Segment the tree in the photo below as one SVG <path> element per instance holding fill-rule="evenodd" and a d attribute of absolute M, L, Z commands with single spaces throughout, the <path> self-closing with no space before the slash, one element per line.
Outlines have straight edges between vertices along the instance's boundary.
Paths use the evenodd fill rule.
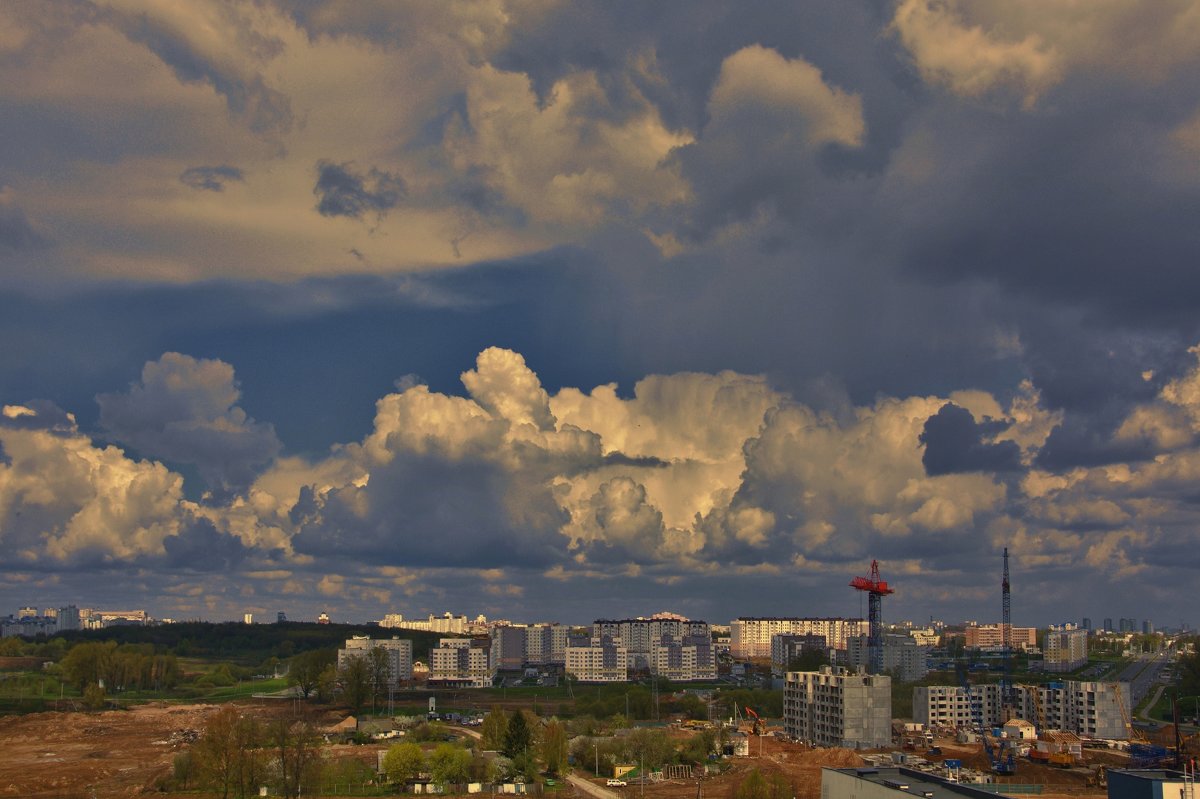
<path fill-rule="evenodd" d="M 390 681 L 391 671 L 389 653 L 385 648 L 377 646 L 369 649 L 368 664 L 370 676 L 372 701 L 373 705 L 386 695 L 387 687 Z"/>
<path fill-rule="evenodd" d="M 288 673 L 288 682 L 298 688 L 306 700 L 318 688 L 322 673 L 334 660 L 332 652 L 325 650 L 312 650 L 296 656 L 291 660 Z"/>
<path fill-rule="evenodd" d="M 270 726 L 270 741 L 278 759 L 281 795 L 288 799 L 300 796 L 302 787 L 317 780 L 320 762 L 316 730 L 306 718 L 298 720 L 282 717 L 272 722 Z"/>
<path fill-rule="evenodd" d="M 524 714 L 521 710 L 517 710 L 510 718 L 504 741 L 503 750 L 504 754 L 515 760 L 519 754 L 524 754 L 532 742 L 532 734 Z"/>
<path fill-rule="evenodd" d="M 462 783 L 468 781 L 471 765 L 471 755 L 469 751 L 453 744 L 445 743 L 440 745 L 435 749 L 430 758 L 429 767 L 431 778 L 435 783 L 448 784 Z"/>
<path fill-rule="evenodd" d="M 360 656 L 347 657 L 338 675 L 343 697 L 350 707 L 352 713 L 359 714 L 371 693 L 370 676 L 369 668 L 366 659 Z"/>
<path fill-rule="evenodd" d="M 426 768 L 424 753 L 419 745 L 412 743 L 404 743 L 391 746 L 383 758 L 383 770 L 391 782 L 403 784 L 418 777 Z"/>
<path fill-rule="evenodd" d="M 241 799 L 257 792 L 256 783 L 262 779 L 261 746 L 261 729 L 253 718 L 241 715 L 235 707 L 227 706 L 210 716 L 201 736 L 192 750 L 199 779 L 223 799 Z"/>
<path fill-rule="evenodd" d="M 540 746 L 540 754 L 547 771 L 552 774 L 558 774 L 565 768 L 567 761 L 568 738 L 565 727 L 559 721 L 550 721 L 543 730 Z"/>
<path fill-rule="evenodd" d="M 500 707 L 494 706 L 484 718 L 481 727 L 481 742 L 484 749 L 500 751 L 504 746 L 509 724 L 508 716 Z"/>

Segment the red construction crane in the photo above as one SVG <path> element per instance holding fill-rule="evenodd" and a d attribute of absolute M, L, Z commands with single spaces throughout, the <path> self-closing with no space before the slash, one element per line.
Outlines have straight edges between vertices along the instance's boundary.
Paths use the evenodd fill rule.
<path fill-rule="evenodd" d="M 883 596 L 895 592 L 880 577 L 878 562 L 872 559 L 869 577 L 854 577 L 850 583 L 851 587 L 868 593 L 869 625 L 868 647 L 870 671 L 876 674 L 883 672 L 881 601 Z"/>

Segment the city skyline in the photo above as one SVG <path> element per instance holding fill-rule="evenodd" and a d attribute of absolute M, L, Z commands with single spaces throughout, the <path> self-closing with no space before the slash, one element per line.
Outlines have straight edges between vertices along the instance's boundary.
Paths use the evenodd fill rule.
<path fill-rule="evenodd" d="M 1200 236 L 1200 0 L 1141 6 L 999 0 L 602 4 L 522 0 L 440 4 L 67 0 L 0 8 L 0 552 L 0 604 L 92 598 L 97 606 L 153 607 L 160 616 L 238 618 L 245 612 L 364 618 L 465 608 L 499 618 L 544 608 L 571 620 L 671 609 L 711 621 L 742 615 L 865 616 L 850 583 L 876 560 L 897 593 L 884 600 L 884 619 L 1000 618 L 1001 551 L 1010 550 L 1014 623 L 1131 617 L 1189 625 L 1186 589 L 1200 564 Z"/>

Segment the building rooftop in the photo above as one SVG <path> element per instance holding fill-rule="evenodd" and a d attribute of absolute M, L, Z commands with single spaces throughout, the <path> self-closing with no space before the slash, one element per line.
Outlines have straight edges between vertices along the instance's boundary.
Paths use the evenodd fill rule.
<path fill-rule="evenodd" d="M 955 783 L 934 775 L 902 767 L 823 768 L 823 771 L 833 771 L 893 789 L 899 795 L 904 794 L 921 799 L 961 799 L 965 797 L 972 799 L 996 799 L 997 793 L 961 783 Z"/>

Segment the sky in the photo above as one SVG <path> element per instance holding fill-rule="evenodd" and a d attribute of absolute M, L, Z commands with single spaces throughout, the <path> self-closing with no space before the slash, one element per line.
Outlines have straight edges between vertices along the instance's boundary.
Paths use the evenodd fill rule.
<path fill-rule="evenodd" d="M 0 3 L 0 615 L 24 605 L 144 608 L 162 618 L 371 618 L 444 612 L 573 623 L 671 610 L 719 624 L 741 615 L 862 616 L 866 603 L 848 584 L 876 560 L 896 593 L 884 601 L 884 620 L 999 621 L 1002 551 L 1010 550 L 1015 624 L 1150 618 L 1159 627 L 1193 624 L 1200 529 L 1200 0 L 1045 2 L 1041 0 L 586 1 L 67 0 Z"/>

